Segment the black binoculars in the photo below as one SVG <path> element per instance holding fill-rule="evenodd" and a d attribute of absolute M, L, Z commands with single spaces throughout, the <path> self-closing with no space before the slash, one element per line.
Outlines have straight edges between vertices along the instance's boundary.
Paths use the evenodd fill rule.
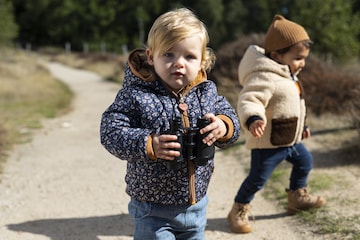
<path fill-rule="evenodd" d="M 211 123 L 209 119 L 203 118 L 198 118 L 197 121 L 196 127 L 193 127 L 184 129 L 182 126 L 182 122 L 181 118 L 176 118 L 171 120 L 170 124 L 170 131 L 168 134 L 177 135 L 177 142 L 181 144 L 180 155 L 171 161 L 166 161 L 169 169 L 178 170 L 185 159 L 194 161 L 196 166 L 202 166 L 206 165 L 208 161 L 214 157 L 215 149 L 214 145 L 208 145 L 202 142 L 203 138 L 207 136 L 209 132 L 202 134 L 198 131 Z"/>

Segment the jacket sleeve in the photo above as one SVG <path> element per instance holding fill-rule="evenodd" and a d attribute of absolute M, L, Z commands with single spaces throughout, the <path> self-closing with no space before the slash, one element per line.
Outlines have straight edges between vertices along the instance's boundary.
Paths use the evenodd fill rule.
<path fill-rule="evenodd" d="M 131 92 L 124 91 L 120 90 L 116 97 L 114 102 L 108 107 L 102 115 L 100 127 L 100 136 L 101 144 L 113 155 L 123 160 L 132 161 L 144 161 L 148 160 L 147 151 L 147 144 L 148 138 L 151 134 L 151 129 L 145 129 L 135 126 L 140 126 L 140 117 L 135 115 L 137 112 L 135 108 L 132 104 Z"/>
<path fill-rule="evenodd" d="M 215 113 L 214 114 L 218 117 L 223 120 L 227 128 L 227 132 L 225 136 L 217 141 L 215 143 L 216 146 L 221 148 L 226 147 L 236 142 L 238 139 L 240 135 L 240 126 L 239 119 L 234 108 L 231 105 L 224 96 L 220 96 L 217 94 L 217 90 L 216 86 L 212 81 L 211 83 L 210 92 L 213 92 L 214 95 L 216 95 Z"/>
<path fill-rule="evenodd" d="M 265 110 L 273 94 L 274 90 L 274 85 L 272 79 L 268 78 L 263 74 L 250 74 L 247 79 L 239 95 L 237 107 L 237 111 L 239 115 L 240 119 L 241 125 L 244 129 L 248 129 L 247 122 L 251 117 L 256 116 L 265 121 L 266 124 L 267 120 Z"/>

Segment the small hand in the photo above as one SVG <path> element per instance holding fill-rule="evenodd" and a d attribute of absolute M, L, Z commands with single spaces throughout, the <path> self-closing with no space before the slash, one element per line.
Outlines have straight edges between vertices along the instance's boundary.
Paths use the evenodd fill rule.
<path fill-rule="evenodd" d="M 221 119 L 217 117 L 213 114 L 211 113 L 209 113 L 204 115 L 205 116 L 203 117 L 208 119 L 212 122 L 210 124 L 200 130 L 200 134 L 205 134 L 203 133 L 209 132 L 209 134 L 205 137 L 204 137 L 202 141 L 209 146 L 215 143 L 218 139 L 222 137 L 226 134 L 227 130 L 225 123 Z"/>
<path fill-rule="evenodd" d="M 310 138 L 311 134 L 311 132 L 309 128 L 308 127 L 304 127 L 304 132 L 303 130 L 302 138 L 305 139 Z"/>
<path fill-rule="evenodd" d="M 259 138 L 264 134 L 265 127 L 266 125 L 264 121 L 262 120 L 257 120 L 253 122 L 252 122 L 249 127 L 249 130 L 254 137 Z"/>
<path fill-rule="evenodd" d="M 157 158 L 165 160 L 172 160 L 176 157 L 180 156 L 180 152 L 181 144 L 177 142 L 176 143 L 177 137 L 177 135 L 164 134 L 162 135 L 153 135 L 152 138 L 152 144 L 154 153 Z"/>

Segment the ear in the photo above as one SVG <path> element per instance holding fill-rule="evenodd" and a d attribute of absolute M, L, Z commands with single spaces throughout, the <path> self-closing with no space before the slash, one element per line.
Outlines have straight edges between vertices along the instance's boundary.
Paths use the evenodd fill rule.
<path fill-rule="evenodd" d="M 149 65 L 153 65 L 153 57 L 152 52 L 148 47 L 146 50 L 147 61 Z"/>
<path fill-rule="evenodd" d="M 279 59 L 279 53 L 275 51 L 271 51 L 273 52 L 270 52 L 270 58 L 276 61 L 280 60 Z"/>

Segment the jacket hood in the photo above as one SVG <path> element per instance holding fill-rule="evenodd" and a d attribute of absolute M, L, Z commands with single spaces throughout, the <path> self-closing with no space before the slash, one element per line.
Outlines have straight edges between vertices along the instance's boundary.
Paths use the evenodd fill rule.
<path fill-rule="evenodd" d="M 136 86 L 140 86 L 153 89 L 153 91 L 160 93 L 160 92 L 164 92 L 164 86 L 159 82 L 161 81 L 156 81 L 157 77 L 154 71 L 152 66 L 147 63 L 146 58 L 145 49 L 134 49 L 129 55 L 128 60 L 125 67 L 124 76 L 123 87 Z"/>
<path fill-rule="evenodd" d="M 249 75 L 256 73 L 258 74 L 262 72 L 265 73 L 272 73 L 288 78 L 292 75 L 291 74 L 288 66 L 280 64 L 269 58 L 265 54 L 265 50 L 258 46 L 254 45 L 250 45 L 246 51 L 239 65 L 238 72 L 240 85 L 243 86 L 245 85 L 245 81 L 247 80 Z"/>
<path fill-rule="evenodd" d="M 144 81 L 147 82 L 151 82 L 155 80 L 156 76 L 154 70 L 152 66 L 148 64 L 147 59 L 146 52 L 145 54 L 145 49 L 134 49 L 130 54 L 128 58 L 128 64 L 130 68 L 134 75 L 140 78 Z"/>

